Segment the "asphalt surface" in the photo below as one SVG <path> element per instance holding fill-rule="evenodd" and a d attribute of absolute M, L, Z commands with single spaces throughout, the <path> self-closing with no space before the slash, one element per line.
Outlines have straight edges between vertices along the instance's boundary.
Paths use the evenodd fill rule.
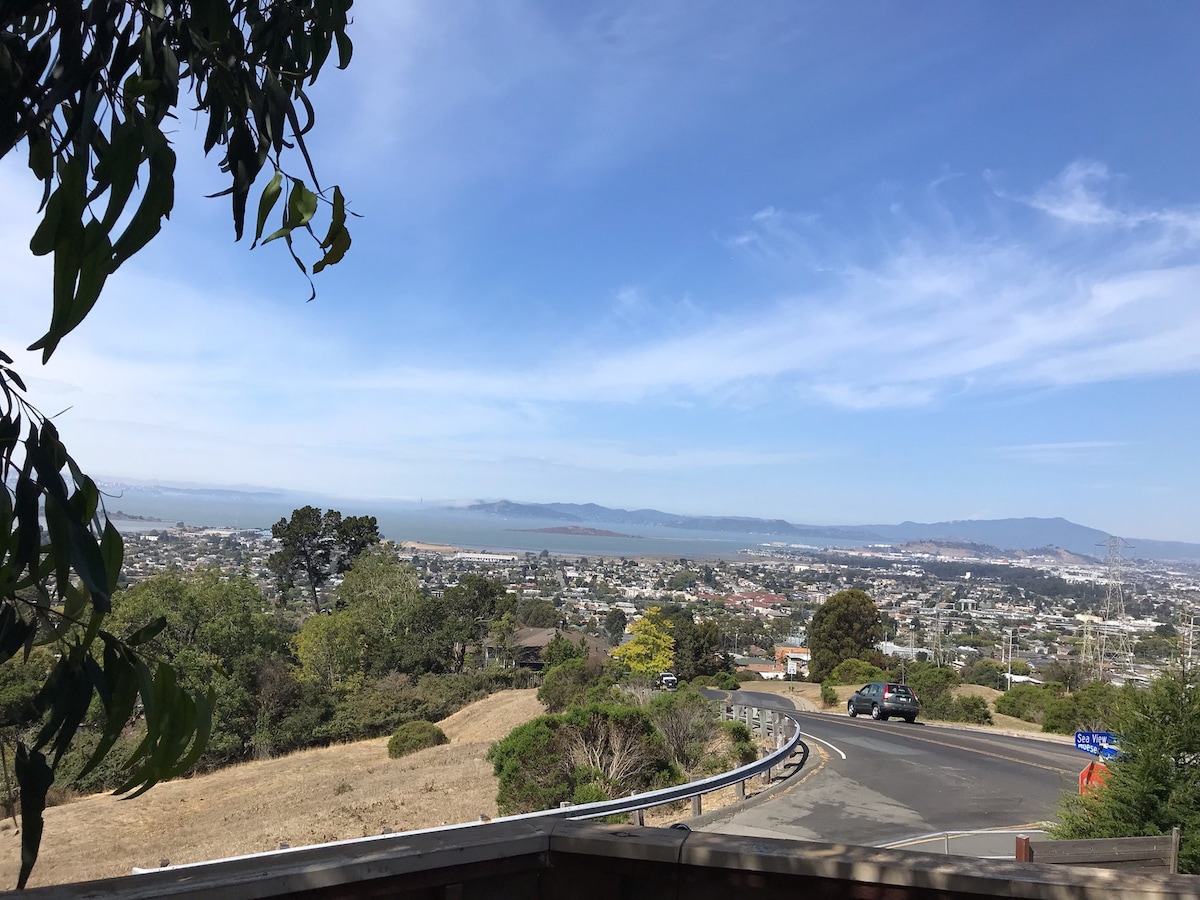
<path fill-rule="evenodd" d="M 1054 818 L 1062 791 L 1077 791 L 1078 772 L 1092 759 L 1069 744 L 897 720 L 878 722 L 867 717 L 800 712 L 802 739 L 810 750 L 806 764 L 788 789 L 764 802 L 740 809 L 730 817 L 703 827 L 706 831 L 874 846 L 908 846 L 919 850 L 979 856 L 1012 856 L 1014 834 L 990 835 L 977 833 L 1000 829 L 1035 835 L 1037 824 Z M 794 709 L 791 701 L 776 694 L 733 693 L 732 703 Z M 952 837 L 949 843 L 939 833 L 948 831 L 977 832 L 974 836 Z"/>

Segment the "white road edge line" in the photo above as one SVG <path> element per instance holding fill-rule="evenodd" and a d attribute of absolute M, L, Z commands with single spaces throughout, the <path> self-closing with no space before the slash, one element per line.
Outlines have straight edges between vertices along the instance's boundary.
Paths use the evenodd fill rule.
<path fill-rule="evenodd" d="M 810 738 L 830 748 L 840 755 L 843 760 L 847 759 L 846 754 L 840 749 L 833 744 L 825 740 L 801 731 L 799 733 L 801 736 Z"/>

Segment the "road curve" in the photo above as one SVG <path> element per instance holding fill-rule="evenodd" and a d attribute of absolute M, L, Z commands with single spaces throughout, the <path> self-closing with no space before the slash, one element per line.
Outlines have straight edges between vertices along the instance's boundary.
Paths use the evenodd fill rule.
<path fill-rule="evenodd" d="M 913 840 L 932 833 L 1016 827 L 1053 819 L 1062 790 L 1077 791 L 1077 775 L 1091 758 L 1067 744 L 895 720 L 886 722 L 820 713 L 794 712 L 812 754 L 797 786 L 761 804 L 743 808 L 704 830 L 875 846 Z M 744 691 L 731 694 L 734 703 L 792 710 L 794 705 L 782 696 Z M 1011 854 L 1011 839 L 1003 842 Z"/>

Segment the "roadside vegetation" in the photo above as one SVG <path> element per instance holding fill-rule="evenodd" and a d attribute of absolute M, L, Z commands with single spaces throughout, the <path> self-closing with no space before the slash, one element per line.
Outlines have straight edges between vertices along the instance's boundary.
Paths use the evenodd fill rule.
<path fill-rule="evenodd" d="M 210 698 L 212 719 L 206 746 L 188 771 L 200 772 L 251 759 L 263 759 L 311 747 L 391 734 L 406 723 L 439 721 L 465 705 L 500 689 L 531 686 L 534 676 L 525 669 L 481 666 L 480 643 L 490 633 L 507 634 L 521 622 L 521 604 L 498 583 L 470 575 L 437 599 L 421 593 L 411 567 L 374 542 L 343 564 L 343 581 L 327 593 L 327 608 L 321 614 L 308 614 L 305 604 L 269 604 L 249 576 L 210 568 L 191 574 L 168 571 L 114 593 L 106 628 L 116 635 L 135 635 L 140 624 L 158 619 L 158 631 L 140 639 L 139 650 L 146 658 L 170 663 L 182 690 Z M 97 698 L 83 717 L 77 734 L 58 767 L 51 799 L 118 788 L 128 780 L 127 764 L 147 734 L 144 716 L 132 716 L 100 763 L 86 768 L 104 737 L 104 706 Z M 22 720 L 56 661 L 48 650 L 35 647 L 26 661 L 12 660 L 0 669 L 0 711 L 7 722 Z M 12 769 L 15 746 L 35 738 L 40 720 L 2 729 L 5 813 L 14 812 L 21 798 Z M 582 652 L 564 639 L 547 650 L 552 654 Z M 312 597 L 305 583 L 302 596 Z"/>
<path fill-rule="evenodd" d="M 1106 783 L 1085 794 L 1064 794 L 1059 823 L 1050 832 L 1057 839 L 1087 839 L 1169 834 L 1176 825 L 1181 829 L 1179 872 L 1200 876 L 1200 670 L 1185 665 L 1165 671 L 1148 688 L 1130 686 L 1114 691 L 1103 720 L 1104 728 L 1119 735 L 1119 755 L 1106 763 L 1109 770 Z"/>
<path fill-rule="evenodd" d="M 710 702 L 685 682 L 678 691 L 651 693 L 643 680 L 623 687 L 609 670 L 590 668 L 574 658 L 548 670 L 538 696 L 550 713 L 518 727 L 491 747 L 488 754 L 498 781 L 497 805 L 502 815 L 550 809 L 564 802 L 576 804 L 600 801 L 678 784 L 737 767 L 758 757 L 758 749 L 744 723 L 720 722 Z"/>

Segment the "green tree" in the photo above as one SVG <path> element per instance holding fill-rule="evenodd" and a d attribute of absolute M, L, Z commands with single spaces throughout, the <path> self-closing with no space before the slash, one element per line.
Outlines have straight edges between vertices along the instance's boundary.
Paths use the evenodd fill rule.
<path fill-rule="evenodd" d="M 591 666 L 585 658 L 578 657 L 556 664 L 547 670 L 537 694 L 538 699 L 550 713 L 562 712 L 570 706 L 604 701 L 614 683 L 611 676 L 598 666 Z"/>
<path fill-rule="evenodd" d="M 861 656 L 872 649 L 883 637 L 879 612 L 869 595 L 859 589 L 848 589 L 836 593 L 817 609 L 809 626 L 810 680 L 816 682 L 824 681 L 831 671 L 845 659 Z"/>
<path fill-rule="evenodd" d="M 117 631 L 127 631 L 160 615 L 165 626 L 142 646 L 146 651 L 171 663 L 183 687 L 195 693 L 211 694 L 214 700 L 212 730 L 201 765 L 212 766 L 246 758 L 251 754 L 258 711 L 257 682 L 263 667 L 286 656 L 286 640 L 266 610 L 266 603 L 255 583 L 245 574 L 228 576 L 214 566 L 186 576 L 174 571 L 157 574 L 115 595 L 108 623 Z"/>
<path fill-rule="evenodd" d="M 440 602 L 420 592 L 415 571 L 388 550 L 378 549 L 360 554 L 337 590 L 335 608 L 328 613 L 308 617 L 296 638 L 296 652 L 304 677 L 342 694 L 360 690 L 367 681 L 397 671 L 419 674 L 449 668 L 451 650 Z"/>
<path fill-rule="evenodd" d="M 670 617 L 672 635 L 674 639 L 674 672 L 683 681 L 690 681 L 699 675 L 714 675 L 723 668 L 723 659 L 721 650 L 722 636 L 716 623 L 710 620 L 696 623 L 689 612 L 681 611 Z"/>
<path fill-rule="evenodd" d="M 346 572 L 363 551 L 380 540 L 375 517 L 344 517 L 336 510 L 323 511 L 311 506 L 294 509 L 290 518 L 282 518 L 272 526 L 272 536 L 280 542 L 280 548 L 269 556 L 268 565 L 275 575 L 281 595 L 286 597 L 298 574 L 302 577 L 308 589 L 315 613 L 322 611 L 320 592 L 332 575 Z"/>
<path fill-rule="evenodd" d="M 614 649 L 610 655 L 629 667 L 631 673 L 638 677 L 655 677 L 659 672 L 671 670 L 674 662 L 674 643 L 669 623 L 659 607 L 651 607 L 632 627 L 632 640 Z"/>
<path fill-rule="evenodd" d="M 514 607 L 503 583 L 497 580 L 473 574 L 462 576 L 458 584 L 446 589 L 443 599 L 445 632 L 452 646 L 451 671 L 462 672 L 470 647 L 479 647 L 488 632 L 490 622 L 496 617 L 512 611 Z"/>
<path fill-rule="evenodd" d="M 875 665 L 864 660 L 856 658 L 849 658 L 836 665 L 824 683 L 832 685 L 857 685 L 872 681 L 886 679 L 885 673 Z"/>
<path fill-rule="evenodd" d="M 982 658 L 963 669 L 961 675 L 963 682 L 981 685 L 995 689 L 1004 690 L 1008 685 L 1006 676 L 1007 672 L 1006 667 L 994 659 Z"/>
<path fill-rule="evenodd" d="M 1056 682 L 1062 685 L 1063 689 L 1069 691 L 1074 691 L 1082 687 L 1086 680 L 1082 665 L 1077 660 L 1062 662 L 1055 660 L 1039 668 L 1039 675 L 1047 682 Z"/>
<path fill-rule="evenodd" d="M 572 642 L 560 632 L 556 632 L 542 652 L 542 660 L 544 665 L 548 669 L 573 659 L 586 659 L 587 651 L 581 635 L 580 643 Z"/>
<path fill-rule="evenodd" d="M 292 237 L 312 230 L 322 197 L 281 167 L 284 148 L 299 149 L 314 187 L 318 184 L 303 142 L 314 116 L 303 90 L 316 79 L 336 44 L 339 66 L 348 65 L 353 47 L 346 32 L 350 0 L 317 0 L 301 5 L 169 0 L 151 5 L 83 0 L 32 0 L 0 6 L 0 159 L 23 146 L 32 175 L 44 185 L 41 221 L 30 241 L 32 253 L 53 256 L 52 312 L 48 330 L 31 345 L 47 359 L 95 305 L 109 275 L 154 238 L 173 208 L 176 158 L 169 140 L 182 87 L 194 95 L 193 111 L 207 119 L 203 150 L 224 147 L 220 168 L 228 174 L 235 236 L 242 237 L 250 189 L 265 167 L 274 171 L 261 195 L 255 228 L 256 244 L 280 198 L 285 198 L 280 226 L 265 242 L 282 237 L 306 278 L 309 274 Z M 123 788 L 144 788 L 189 768 L 207 740 L 209 713 L 205 699 L 180 691 L 171 667 L 141 658 L 136 646 L 156 625 L 122 640 L 102 627 L 123 558 L 120 538 L 104 513 L 95 485 L 71 459 L 56 430 L 27 400 L 23 381 L 0 350 L 0 471 L 4 473 L 2 591 L 0 598 L 0 666 L 34 643 L 52 643 L 59 660 L 33 702 L 11 725 L 32 725 L 47 716 L 48 727 L 16 748 L 16 776 L 22 791 L 22 862 L 17 886 L 24 886 L 37 859 L 46 793 L 94 694 L 102 697 L 105 723 L 91 766 L 105 758 L 136 709 L 152 728 Z M 328 203 L 330 218 L 312 273 L 340 261 L 350 244 L 343 196 L 336 186 Z"/>
<path fill-rule="evenodd" d="M 1085 684 L 1078 690 L 1051 702 L 1045 710 L 1042 721 L 1043 731 L 1069 734 L 1077 730 L 1111 730 L 1115 715 L 1119 691 L 1113 684 L 1093 680 Z"/>
<path fill-rule="evenodd" d="M 1112 711 L 1112 729 L 1120 734 L 1120 755 L 1109 763 L 1108 783 L 1082 795 L 1064 794 L 1059 824 L 1051 833 L 1059 839 L 1088 839 L 1168 834 L 1177 825 L 1181 830 L 1179 872 L 1200 875 L 1200 669 L 1175 667 L 1161 674 L 1148 689 L 1136 689 L 1122 692 Z"/>
<path fill-rule="evenodd" d="M 612 608 L 606 613 L 603 623 L 603 630 L 611 646 L 618 646 L 625 632 L 628 620 L 625 612 L 617 608 Z"/>

